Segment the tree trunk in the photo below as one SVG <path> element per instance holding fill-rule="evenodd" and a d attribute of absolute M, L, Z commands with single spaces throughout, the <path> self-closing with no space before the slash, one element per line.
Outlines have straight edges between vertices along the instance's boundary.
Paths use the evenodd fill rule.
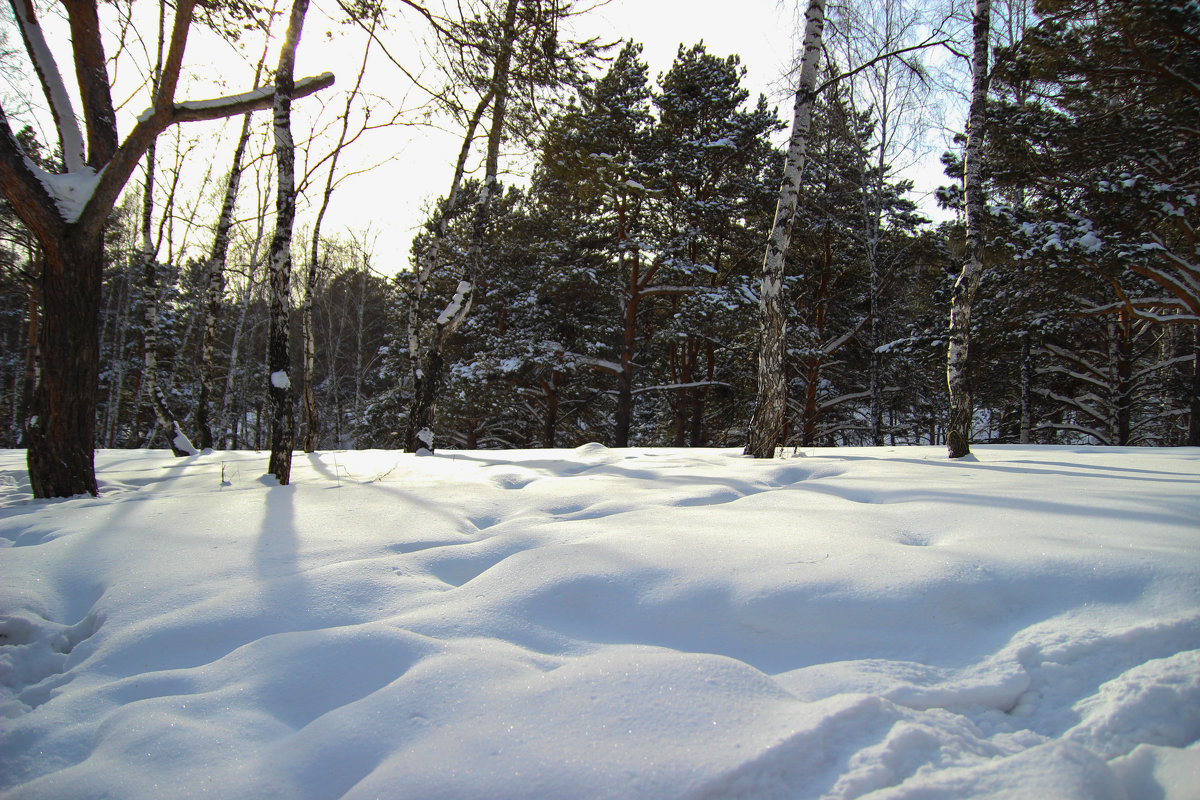
<path fill-rule="evenodd" d="M 1114 443 L 1119 446 L 1130 445 L 1132 414 L 1132 402 L 1134 385 L 1133 370 L 1133 320 L 1128 311 L 1123 309 L 1119 319 L 1111 325 L 1112 342 L 1112 366 L 1114 381 L 1115 407 L 1113 435 Z"/>
<path fill-rule="evenodd" d="M 313 312 L 313 307 L 317 278 L 317 264 L 316 253 L 319 245 L 314 240 L 313 253 L 306 272 L 302 316 L 303 355 L 302 362 L 302 425 L 304 433 L 302 439 L 302 447 L 305 453 L 312 453 L 316 450 L 320 424 L 314 389 L 315 343 Z M 315 237 L 319 228 L 313 228 Z"/>
<path fill-rule="evenodd" d="M 964 185 L 966 204 L 967 258 L 952 294 L 947 363 L 947 382 L 950 398 L 950 416 L 947 436 L 949 458 L 959 458 L 969 454 L 973 412 L 970 369 L 970 329 L 972 305 L 982 276 L 984 248 L 985 201 L 982 184 L 982 146 L 987 120 L 988 65 L 991 0 L 976 0 L 973 29 L 972 91 L 968 122 L 968 134 L 964 163 Z"/>
<path fill-rule="evenodd" d="M 544 405 L 545 413 L 542 426 L 543 446 L 547 448 L 554 448 L 556 444 L 556 435 L 559 413 L 558 375 L 552 371 L 549 380 L 540 381 L 544 392 L 545 401 Z"/>
<path fill-rule="evenodd" d="M 869 335 L 870 358 L 869 373 L 870 407 L 870 434 L 872 445 L 879 447 L 884 444 L 883 425 L 883 401 L 882 358 L 879 352 L 879 287 L 880 279 L 877 249 L 877 242 L 880 226 L 876 225 L 872 232 L 872 237 L 868 246 L 870 265 L 869 308 Z"/>
<path fill-rule="evenodd" d="M 156 147 L 152 143 L 146 153 L 146 176 L 143 188 L 140 259 L 142 270 L 143 311 L 144 385 L 154 412 L 155 423 L 144 444 L 149 447 L 160 429 L 168 441 L 168 446 L 176 457 L 196 454 L 196 450 L 183 432 L 167 405 L 165 395 L 160 385 L 158 365 L 159 349 L 159 306 L 157 265 L 155 261 L 155 248 L 151 239 L 155 160 Z"/>
<path fill-rule="evenodd" d="M 632 399 L 631 370 L 623 368 L 617 375 L 617 405 L 615 422 L 614 447 L 623 448 L 628 446 L 632 417 Z"/>
<path fill-rule="evenodd" d="M 776 212 L 763 263 L 760 296 L 761 325 L 760 329 L 757 400 L 749 427 L 745 454 L 761 458 L 774 457 L 776 445 L 783 444 L 787 402 L 786 365 L 786 299 L 784 289 L 785 262 L 797 207 L 799 190 L 806 161 L 812 110 L 825 16 L 825 0 L 810 0 L 807 12 L 800 81 L 796 94 L 792 129 L 784 175 L 780 188 Z"/>
<path fill-rule="evenodd" d="M 241 132 L 235 148 L 232 165 L 227 179 L 224 199 L 207 265 L 204 293 L 200 357 L 200 379 L 196 415 L 198 434 L 198 446 L 203 449 L 212 448 L 214 444 L 210 416 L 213 389 L 216 379 L 213 353 L 225 284 L 224 270 L 227 257 L 230 236 L 242 172 L 242 161 L 250 133 L 250 114 L 243 115 Z"/>
<path fill-rule="evenodd" d="M 1032 411 L 1033 376 L 1034 370 L 1032 350 L 1032 334 L 1027 331 L 1021 334 L 1020 343 L 1020 424 L 1019 443 L 1029 445 L 1032 441 L 1032 430 L 1033 426 Z"/>
<path fill-rule="evenodd" d="M 614 438 L 614 446 L 620 448 L 628 446 L 633 411 L 632 376 L 636 344 L 638 309 L 641 297 L 640 253 L 635 249 L 630 260 L 630 292 L 625 304 L 622 343 L 619 359 L 620 370 L 617 374 L 617 403 Z"/>
<path fill-rule="evenodd" d="M 691 429 L 689 437 L 689 447 L 701 447 L 704 442 L 704 411 L 709 387 L 694 387 L 692 395 L 692 408 Z M 704 345 L 706 360 L 706 370 L 705 379 L 711 384 L 715 376 L 715 354 L 713 345 L 711 340 L 705 340 Z"/>
<path fill-rule="evenodd" d="M 423 362 L 417 376 L 414 396 L 405 437 L 405 452 L 433 452 L 433 438 L 432 427 L 435 417 L 437 397 L 443 374 L 444 364 L 441 348 L 431 348 Z"/>
<path fill-rule="evenodd" d="M 274 131 L 277 174 L 276 226 L 270 249 L 270 280 L 271 286 L 268 357 L 268 394 L 271 405 L 271 449 L 268 472 L 276 477 L 280 485 L 289 485 L 295 430 L 292 386 L 290 381 L 289 320 L 292 228 L 295 214 L 294 147 L 291 130 L 291 104 L 294 87 L 293 74 L 295 56 L 309 0 L 295 0 L 276 72 L 276 88 L 274 100 Z"/>
<path fill-rule="evenodd" d="M 84 235 L 73 226 L 69 226 L 60 247 L 43 247 L 42 294 L 43 310 L 40 381 L 34 393 L 28 436 L 27 462 L 31 485 L 35 498 L 67 497 L 82 493 L 98 495 L 93 455 L 98 387 L 99 318 L 104 252 L 102 234 Z"/>
<path fill-rule="evenodd" d="M 517 35 L 516 20 L 519 0 L 509 0 L 503 25 L 501 39 L 486 100 L 491 97 L 492 110 L 484 177 L 472 222 L 472 235 L 465 267 L 456 292 L 449 306 L 440 314 L 426 356 L 420 359 L 416 378 L 417 392 L 412 405 L 405 440 L 406 452 L 416 452 L 419 448 L 433 452 L 433 433 L 437 396 L 440 392 L 444 373 L 443 348 L 468 315 L 473 302 L 475 285 L 483 271 L 483 249 L 486 232 L 491 220 L 492 196 L 499 191 L 498 168 L 500 146 L 503 141 L 513 46 Z M 459 159 L 454 183 L 443 214 L 442 229 L 443 234 L 447 215 L 453 208 L 462 171 L 470 145 L 470 137 L 485 105 L 481 102 L 474 116 Z M 410 308 L 410 352 L 414 349 L 412 338 L 416 331 Z M 434 259 L 441 240 L 439 235 L 428 256 Z M 422 268 L 418 281 L 427 278 L 427 270 Z"/>
<path fill-rule="evenodd" d="M 1192 330 L 1193 336 L 1193 362 L 1191 388 L 1190 408 L 1187 445 L 1195 447 L 1200 446 L 1200 326 L 1193 326 Z"/>

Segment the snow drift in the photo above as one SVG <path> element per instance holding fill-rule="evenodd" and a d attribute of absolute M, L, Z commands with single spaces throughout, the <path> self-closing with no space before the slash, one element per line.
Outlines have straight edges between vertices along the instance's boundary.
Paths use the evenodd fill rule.
<path fill-rule="evenodd" d="M 809 450 L 788 460 L 759 461 L 721 450 L 612 450 L 591 444 L 573 451 L 443 452 L 427 459 L 381 451 L 297 456 L 288 488 L 262 477 L 266 455 L 221 452 L 179 459 L 161 452 L 99 452 L 100 498 L 31 501 L 21 452 L 0 452 L 0 792 L 6 798 L 375 798 L 1197 798 L 1200 787 L 1200 450 L 979 446 L 974 459 L 948 462 L 939 448 Z"/>

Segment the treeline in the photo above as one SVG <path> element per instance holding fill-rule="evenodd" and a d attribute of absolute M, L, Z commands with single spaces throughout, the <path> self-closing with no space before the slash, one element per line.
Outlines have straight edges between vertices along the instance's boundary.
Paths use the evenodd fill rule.
<path fill-rule="evenodd" d="M 437 355 L 442 378 L 432 433 L 439 448 L 569 447 L 593 440 L 610 445 L 742 446 L 755 394 L 761 267 L 784 157 L 772 143 L 783 124 L 764 98 L 748 95 L 739 59 L 682 46 L 672 67 L 653 81 L 636 45 L 625 45 L 599 76 L 544 122 L 528 183 L 493 197 L 467 316 Z M 1200 445 L 1200 242 L 1196 235 L 1200 189 L 1200 8 L 1143 2 L 1113 5 L 1061 0 L 1039 4 L 1043 15 L 995 50 L 984 158 L 989 210 L 985 271 L 974 309 L 970 363 L 976 442 Z M 898 167 L 897 120 L 878 99 L 880 86 L 896 94 L 900 73 L 867 72 L 841 82 L 835 47 L 816 104 L 798 215 L 787 257 L 789 444 L 939 444 L 945 441 L 947 314 L 965 248 L 962 223 L 933 224 L 921 214 Z M 317 414 L 304 415 L 317 448 L 401 448 L 423 366 L 422 347 L 462 299 L 461 264 L 472 258 L 480 181 L 465 181 L 455 204 L 438 203 L 411 254 L 417 265 L 437 238 L 437 263 L 419 286 L 412 271 L 384 278 L 375 272 L 368 240 L 324 241 L 312 283 L 292 288 L 296 306 L 312 302 L 314 352 L 309 373 Z M 97 447 L 165 446 L 144 381 L 148 301 L 154 300 L 158 385 L 183 430 L 193 430 L 201 382 L 200 326 L 206 273 L 203 259 L 158 264 L 152 299 L 141 275 L 136 202 L 129 198 L 108 224 L 103 294 Z M 207 397 L 217 448 L 268 448 L 266 244 L 260 219 L 241 226 L 227 258 Z M 5 206 L 0 254 L 0 446 L 20 446 L 37 371 L 37 249 Z M 953 211 L 961 204 L 961 160 L 948 153 L 942 204 Z M 302 347 L 292 347 L 293 376 L 306 374 Z"/>

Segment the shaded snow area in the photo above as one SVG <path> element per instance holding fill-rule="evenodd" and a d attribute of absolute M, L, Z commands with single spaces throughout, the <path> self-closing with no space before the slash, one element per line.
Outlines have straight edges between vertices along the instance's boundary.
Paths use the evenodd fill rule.
<path fill-rule="evenodd" d="M 179 460 L 160 452 L 102 451 L 97 457 L 102 497 L 30 501 L 21 452 L 0 454 L 0 796 L 16 798 L 543 798 L 945 798 L 1185 800 L 1200 791 L 1200 450 L 980 447 L 970 460 L 947 461 L 941 448 L 817 449 L 784 460 L 753 461 L 732 450 L 613 450 L 591 444 L 575 450 L 451 453 L 422 458 L 387 452 L 296 454 L 290 487 L 263 480 L 267 454 L 211 453 Z"/>

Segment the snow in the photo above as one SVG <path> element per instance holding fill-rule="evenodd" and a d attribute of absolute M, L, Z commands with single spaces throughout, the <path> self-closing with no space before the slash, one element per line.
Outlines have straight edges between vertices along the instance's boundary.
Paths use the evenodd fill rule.
<path fill-rule="evenodd" d="M 1076 244 L 1087 252 L 1092 253 L 1098 252 L 1102 248 L 1103 244 L 1102 240 L 1092 231 L 1088 230 L 1076 240 Z"/>
<path fill-rule="evenodd" d="M 287 389 L 291 387 L 290 379 L 286 370 L 281 370 L 270 373 L 270 382 L 272 386 L 278 389 Z"/>
<path fill-rule="evenodd" d="M 737 450 L 611 449 L 593 443 L 573 450 L 440 452 L 423 458 L 383 451 L 296 454 L 289 487 L 263 482 L 266 454 L 222 451 L 179 460 L 159 451 L 98 451 L 99 498 L 31 501 L 21 451 L 0 451 L 0 792 L 3 798 L 158 797 L 651 798 L 1196 798 L 1200 757 L 1200 449 L 974 446 L 974 460 L 947 461 L 942 447 L 809 449 L 786 460 L 749 460 Z"/>
<path fill-rule="evenodd" d="M 172 440 L 173 446 L 178 450 L 189 455 L 199 455 L 200 451 L 195 447 L 187 436 L 176 426 Z"/>
<path fill-rule="evenodd" d="M 77 222 L 99 182 L 103 172 L 98 173 L 84 165 L 77 171 L 65 173 L 49 173 L 27 160 L 27 165 L 40 182 L 55 203 L 57 209 L 65 222 L 70 223 Z"/>
<path fill-rule="evenodd" d="M 467 295 L 472 290 L 472 283 L 460 280 L 458 284 L 454 295 L 447 306 L 440 314 L 436 321 L 438 325 L 444 325 L 456 316 L 462 308 Z"/>
<path fill-rule="evenodd" d="M 58 133 L 61 138 L 62 154 L 68 173 L 80 173 L 86 171 L 84 141 L 66 85 L 36 17 L 32 3 L 13 3 L 12 8 L 23 37 L 48 96 Z M 78 216 L 70 218 L 63 212 L 67 222 L 74 222 Z"/>

